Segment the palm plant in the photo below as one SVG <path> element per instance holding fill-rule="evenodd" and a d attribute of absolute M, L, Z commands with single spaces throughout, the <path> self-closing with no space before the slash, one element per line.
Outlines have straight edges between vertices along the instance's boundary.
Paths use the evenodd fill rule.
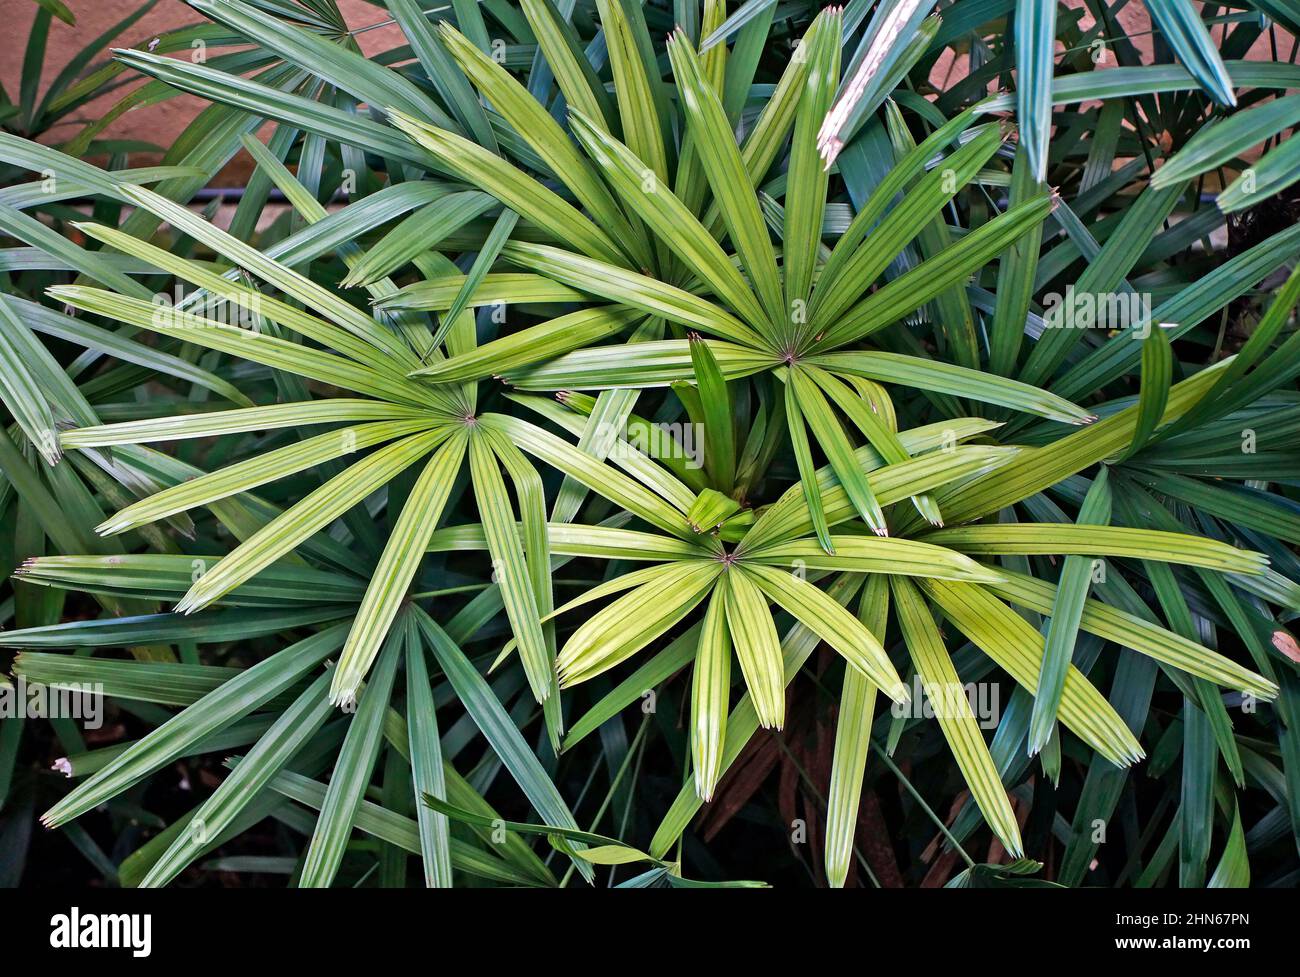
<path fill-rule="evenodd" d="M 734 142 L 722 102 L 685 37 L 668 40 L 686 123 L 686 143 L 671 191 L 668 176 L 608 133 L 608 124 L 572 111 L 575 135 L 600 173 L 577 157 L 563 131 L 511 76 L 451 28 L 443 27 L 449 49 L 489 101 L 577 196 L 613 208 L 615 195 L 651 234 L 639 243 L 632 227 L 617 234 L 627 253 L 617 256 L 596 225 L 568 214 L 569 240 L 592 244 L 580 254 L 543 244 L 507 243 L 503 258 L 553 281 L 714 336 L 707 348 L 723 378 L 776 371 L 784 386 L 785 415 L 819 539 L 828 550 L 831 543 L 816 491 L 809 478 L 813 463 L 807 433 L 810 428 L 865 521 L 880 535 L 889 533 L 879 505 L 852 459 L 852 447 L 831 412 L 834 402 L 869 441 L 895 459 L 908 457 L 847 380 L 905 382 L 928 390 L 1031 410 L 1056 419 L 1083 423 L 1086 412 L 1052 395 L 957 365 L 889 352 L 839 351 L 917 309 L 971 274 L 1046 216 L 1049 200 L 1044 196 L 1011 210 L 870 296 L 862 296 L 915 235 L 990 158 L 1000 145 L 997 127 L 988 127 L 926 176 L 882 222 L 886 208 L 945 144 L 961 136 L 961 124 L 946 127 L 907 156 L 860 210 L 822 265 L 818 261 L 827 185 L 810 121 L 825 112 L 837 80 L 839 16 L 833 9 L 814 22 L 778 87 L 743 147 Z M 535 369 L 476 358 L 477 374 L 491 368 L 524 389 L 643 387 L 686 379 L 695 371 L 685 338 L 640 344 L 633 362 L 622 346 L 576 351 Z M 487 152 L 458 137 L 399 114 L 397 124 L 457 175 L 496 194 L 539 223 L 547 219 L 545 187 L 489 160 Z M 789 155 L 787 209 L 778 227 L 787 259 L 779 270 L 758 194 L 744 189 L 761 181 L 789 135 L 793 142 Z M 385 304 L 390 308 L 432 308 L 437 283 L 415 283 Z M 723 304 L 626 266 L 640 261 L 666 264 L 665 277 L 712 292 Z M 464 376 L 466 364 L 453 358 L 421 373 L 435 377 Z M 711 189 L 715 210 L 699 219 L 682 200 L 703 200 Z M 587 104 L 595 95 L 562 87 L 569 105 Z M 725 229 L 737 252 L 729 257 L 714 237 Z M 917 503 L 935 525 L 942 519 L 927 497 Z M 950 340 L 974 355 L 973 323 L 969 334 Z M 645 89 L 649 82 L 635 76 L 622 88 Z M 663 157 L 663 151 L 642 148 L 645 157 Z"/>
<path fill-rule="evenodd" d="M 779 824 L 801 793 L 825 826 L 808 871 L 836 886 L 892 868 L 878 846 L 886 784 L 899 786 L 893 836 L 922 875 L 964 858 L 952 885 L 1018 884 L 1052 855 L 1052 879 L 1157 882 L 1243 884 L 1259 851 L 1294 873 L 1295 643 L 1285 625 L 1300 609 L 1294 492 L 1296 231 L 1257 231 L 1234 217 L 1300 178 L 1283 133 L 1297 122 L 1292 64 L 1236 60 L 1267 29 L 1253 12 L 1201 19 L 1186 2 L 1148 4 L 1176 64 L 1145 64 L 1103 0 L 1088 21 L 1054 5 L 888 0 L 877 5 L 658 3 L 383 4 L 408 44 L 369 59 L 331 0 L 189 0 L 210 22 L 118 56 L 97 84 L 133 69 L 153 78 L 62 152 L 5 133 L 0 160 L 55 180 L 0 189 L 0 229 L 23 246 L 0 250 L 0 394 L 14 422 L 0 436 L 0 519 L 12 528 L 13 596 L 0 607 L 16 678 L 55 686 L 97 682 L 140 735 L 93 749 L 70 723 L 54 723 L 71 789 L 33 778 L 55 800 L 44 815 L 116 882 L 151 886 L 239 867 L 238 841 L 269 818 L 294 838 L 279 869 L 304 886 L 356 881 L 402 886 L 413 854 L 426 884 L 560 885 L 601 865 L 649 864 L 623 885 L 698 885 L 682 875 L 765 876 L 690 830 L 697 813 Z M 213 103 L 159 167 L 100 169 L 76 158 L 120 112 L 184 91 Z M 146 838 L 129 826 L 174 763 L 230 754 L 210 788 Z M 1155 297 L 1124 329 L 1059 328 L 1048 297 L 1060 290 Z M 239 151 L 257 167 L 225 230 L 186 203 Z M 81 824 L 105 804 L 132 854 L 111 860 Z M 24 720 L 0 719 L 0 803 L 10 794 Z M 1013 688 L 987 739 L 964 686 Z M 778 815 L 756 793 L 775 764 L 783 767 Z M 1142 758 L 1175 786 L 1146 787 L 1127 773 Z M 197 39 L 222 50 L 199 60 L 164 57 Z M 980 866 L 966 849 L 987 825 L 992 863 Z M 1112 818 L 1124 823 L 1123 852 L 1095 835 Z M 967 61 L 961 78 L 935 81 L 944 54 Z M 1286 4 L 1252 5 L 1293 31 Z M 1097 43 L 1122 65 L 1097 72 Z M 1227 258 L 1213 245 L 1231 220 Z M 90 219 L 65 205 L 92 198 Z"/>

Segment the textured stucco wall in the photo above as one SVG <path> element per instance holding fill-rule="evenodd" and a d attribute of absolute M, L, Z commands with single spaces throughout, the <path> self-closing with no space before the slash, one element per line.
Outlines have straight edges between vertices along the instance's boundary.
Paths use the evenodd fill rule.
<path fill-rule="evenodd" d="M 64 0 L 78 20 L 74 28 L 55 19 L 51 26 L 43 78 L 47 84 L 77 51 L 139 7 L 137 0 Z M 164 146 L 171 144 L 206 103 L 189 95 L 178 95 L 168 101 L 127 113 L 107 130 L 106 137 L 141 140 Z M 0 82 L 13 100 L 17 99 L 24 50 L 37 7 L 33 0 L 0 0 L 0 20 L 7 24 L 6 37 L 0 41 Z M 120 46 L 141 46 L 162 32 L 203 21 L 202 17 L 180 0 L 159 0 L 155 7 L 122 36 Z M 363 0 L 337 0 L 351 29 L 374 24 L 390 19 L 386 11 Z M 363 32 L 357 37 L 365 53 L 372 54 L 403 42 L 400 30 L 391 26 Z M 219 176 L 218 185 L 241 183 L 251 164 L 243 153 Z M 90 118 L 116 100 L 116 94 L 84 108 L 78 117 Z M 79 127 L 68 124 L 52 133 L 53 141 L 69 139 Z M 151 161 L 141 156 L 139 165 Z"/>

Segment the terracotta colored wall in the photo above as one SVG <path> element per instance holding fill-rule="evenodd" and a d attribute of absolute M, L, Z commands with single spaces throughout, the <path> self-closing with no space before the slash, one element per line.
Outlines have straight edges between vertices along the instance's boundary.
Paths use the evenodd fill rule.
<path fill-rule="evenodd" d="M 78 20 L 74 28 L 55 19 L 51 25 L 43 77 L 47 83 L 77 51 L 141 6 L 139 0 L 64 0 Z M 140 140 L 166 146 L 178 136 L 206 103 L 196 97 L 179 95 L 167 101 L 128 113 L 108 128 L 107 137 Z M 5 39 L 0 44 L 0 83 L 16 101 L 25 46 L 38 6 L 31 0 L 0 0 L 0 20 L 7 24 Z M 181 0 L 159 0 L 155 7 L 123 35 L 117 46 L 141 46 L 162 32 L 205 20 Z M 363 0 L 337 0 L 350 28 L 357 28 L 389 20 L 388 12 Z M 404 41 L 398 28 L 390 26 L 360 33 L 357 38 L 367 54 L 389 49 Z M 251 166 L 243 153 L 219 176 L 218 185 L 240 184 Z M 78 117 L 91 118 L 118 98 L 114 95 L 85 107 Z M 79 128 L 69 124 L 51 134 L 56 141 L 70 138 Z M 139 165 L 152 161 L 140 158 Z"/>

